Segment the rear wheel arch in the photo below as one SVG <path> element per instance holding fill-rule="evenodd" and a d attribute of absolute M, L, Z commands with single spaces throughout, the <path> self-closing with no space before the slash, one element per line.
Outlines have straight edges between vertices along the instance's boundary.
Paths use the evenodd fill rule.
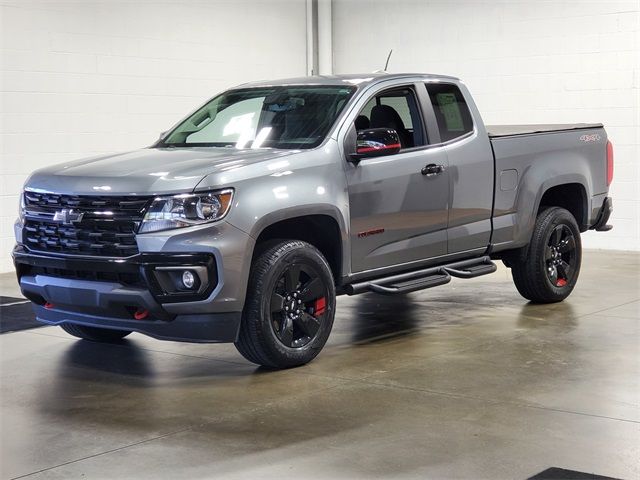
<path fill-rule="evenodd" d="M 586 187 L 582 183 L 576 182 L 570 182 L 549 186 L 543 190 L 537 203 L 537 207 L 534 213 L 534 218 L 546 209 L 553 207 L 559 207 L 563 208 L 571 213 L 575 219 L 581 232 L 588 230 L 588 214 L 589 210 L 588 206 L 587 191 Z"/>
<path fill-rule="evenodd" d="M 589 214 L 586 180 L 582 175 L 571 175 L 569 176 L 558 176 L 543 183 L 537 191 L 523 189 L 517 203 L 517 218 L 516 222 L 514 240 L 510 246 L 496 253 L 493 257 L 502 259 L 509 268 L 513 262 L 526 256 L 528 246 L 532 239 L 537 218 L 544 211 L 554 207 L 559 207 L 565 209 L 574 217 L 580 232 L 588 230 Z"/>

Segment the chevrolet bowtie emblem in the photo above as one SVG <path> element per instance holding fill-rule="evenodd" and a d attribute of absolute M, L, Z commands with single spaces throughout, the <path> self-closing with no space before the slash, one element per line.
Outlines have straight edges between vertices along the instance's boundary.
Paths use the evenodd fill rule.
<path fill-rule="evenodd" d="M 55 221 L 59 221 L 66 225 L 70 225 L 74 223 L 80 223 L 85 213 L 75 211 L 72 209 L 63 209 L 63 210 L 55 212 L 53 219 Z"/>

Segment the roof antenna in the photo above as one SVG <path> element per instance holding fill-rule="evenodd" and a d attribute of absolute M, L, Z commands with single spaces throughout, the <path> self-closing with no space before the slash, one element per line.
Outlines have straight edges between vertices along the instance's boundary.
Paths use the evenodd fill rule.
<path fill-rule="evenodd" d="M 385 72 L 387 72 L 388 65 L 393 51 L 393 49 L 391 49 L 387 57 L 384 69 Z"/>
<path fill-rule="evenodd" d="M 376 70 L 372 73 L 388 73 L 387 70 L 388 66 L 393 50 L 394 49 L 391 49 L 387 57 L 385 65 L 383 70 Z"/>

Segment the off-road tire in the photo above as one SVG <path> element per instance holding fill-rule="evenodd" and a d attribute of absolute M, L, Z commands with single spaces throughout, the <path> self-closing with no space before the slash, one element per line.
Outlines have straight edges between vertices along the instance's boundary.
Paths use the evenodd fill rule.
<path fill-rule="evenodd" d="M 568 297 L 575 287 L 579 275 L 581 260 L 581 242 L 579 228 L 575 219 L 571 213 L 565 209 L 558 207 L 551 207 L 540 212 L 536 220 L 531 240 L 528 246 L 518 255 L 511 259 L 509 263 L 516 288 L 523 297 L 535 303 L 550 303 L 559 302 Z M 549 261 L 553 262 L 553 247 L 549 245 L 552 235 L 556 229 L 566 232 L 568 237 L 571 232 L 575 245 L 573 252 L 573 261 L 571 265 L 571 274 L 565 279 L 552 280 L 553 276 L 549 272 Z M 559 276 L 558 269 L 555 276 Z M 562 261 L 561 255 L 558 261 Z M 551 259 L 546 258 L 551 255 Z"/>
<path fill-rule="evenodd" d="M 234 343 L 238 350 L 247 360 L 268 368 L 279 369 L 295 367 L 308 363 L 316 357 L 324 346 L 332 328 L 335 312 L 335 286 L 330 266 L 322 254 L 313 246 L 302 240 L 276 241 L 258 252 L 252 263 L 246 298 L 238 340 Z M 303 346 L 295 348 L 284 343 L 277 320 L 286 314 L 283 307 L 274 314 L 273 299 L 280 294 L 278 290 L 283 284 L 287 272 L 303 268 L 310 272 L 315 272 L 317 280 L 313 286 L 322 285 L 323 313 L 313 317 L 319 325 L 312 338 L 310 335 L 307 344 L 302 345 L 304 339 L 295 340 Z M 298 324 L 285 318 L 280 324 L 283 328 L 287 320 L 292 332 Z M 313 278 L 305 274 L 299 275 L 300 283 L 294 282 L 303 287 L 302 278 Z M 305 312 L 314 312 L 313 306 L 308 306 Z M 287 305 L 287 312 L 291 311 Z M 298 328 L 298 333 L 303 332 Z"/>

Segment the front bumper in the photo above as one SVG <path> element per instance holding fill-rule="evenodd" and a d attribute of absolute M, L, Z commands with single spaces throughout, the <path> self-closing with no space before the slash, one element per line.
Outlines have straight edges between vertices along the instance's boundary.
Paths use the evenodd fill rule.
<path fill-rule="evenodd" d="M 135 331 L 162 339 L 197 342 L 234 342 L 238 334 L 250 261 L 253 239 L 231 225 L 222 222 L 216 225 L 137 236 L 140 254 L 124 258 L 80 257 L 46 254 L 31 251 L 18 244 L 12 253 L 22 293 L 33 302 L 37 320 L 51 324 L 67 322 L 96 327 Z M 191 293 L 165 291 L 166 283 L 158 282 L 159 273 L 191 268 L 208 281 Z"/>
<path fill-rule="evenodd" d="M 48 309 L 40 305 L 33 305 L 37 320 L 47 324 L 56 325 L 66 322 L 89 326 L 119 330 L 135 331 L 158 339 L 199 343 L 221 343 L 236 342 L 239 330 L 241 317 L 241 313 L 232 312 L 213 314 L 192 314 L 178 315 L 170 321 L 121 319 L 61 310 Z"/>

